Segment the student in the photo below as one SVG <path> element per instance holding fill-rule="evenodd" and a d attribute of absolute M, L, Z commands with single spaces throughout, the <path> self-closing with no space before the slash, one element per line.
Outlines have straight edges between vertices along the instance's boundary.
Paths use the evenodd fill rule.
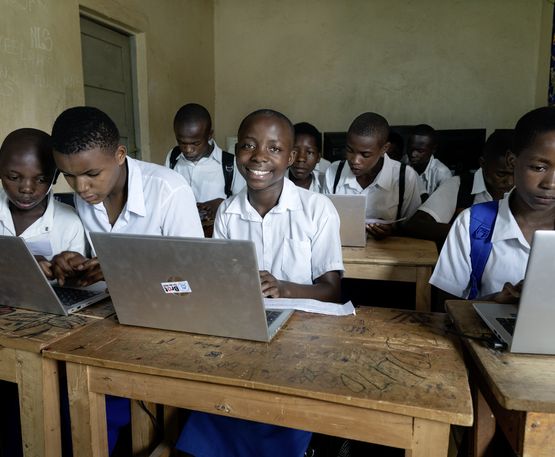
<path fill-rule="evenodd" d="M 55 160 L 59 170 L 76 193 L 75 204 L 88 238 L 89 232 L 102 232 L 176 236 L 202 237 L 203 233 L 191 189 L 184 179 L 176 173 L 161 166 L 133 159 L 127 156 L 126 146 L 120 144 L 118 128 L 104 112 L 92 107 L 74 107 L 63 112 L 55 121 L 52 132 Z M 70 252 L 63 252 L 53 259 L 55 276 L 62 285 L 66 277 L 83 276 L 78 282 L 82 285 L 87 285 L 103 278 L 96 258 L 87 260 L 83 256 Z"/>
<path fill-rule="evenodd" d="M 312 125 L 305 122 L 294 124 L 295 134 L 294 148 L 296 152 L 295 160 L 289 169 L 289 179 L 298 186 L 316 192 L 321 192 L 321 183 L 323 176 L 319 173 L 315 171 L 315 166 L 321 161 L 321 150 L 322 142 L 321 133 Z"/>
<path fill-rule="evenodd" d="M 247 188 L 221 205 L 216 216 L 214 236 L 218 238 L 245 239 L 252 240 L 256 246 L 263 295 L 267 297 L 309 298 L 337 302 L 340 298 L 340 275 L 343 269 L 339 232 L 339 218 L 331 202 L 325 197 L 296 186 L 285 177 L 287 169 L 294 161 L 293 143 L 294 133 L 292 124 L 285 115 L 265 108 L 249 114 L 240 124 L 236 149 L 237 166 L 247 183 Z M 197 412 L 193 411 L 178 442 L 177 448 L 198 457 L 268 457 L 276 456 L 303 457 L 311 436 L 309 432 Z"/>
<path fill-rule="evenodd" d="M 513 186 L 513 172 L 507 163 L 506 156 L 512 145 L 513 136 L 512 131 L 494 131 L 486 142 L 482 156 L 479 161 L 480 167 L 475 173 L 452 177 L 443 182 L 418 210 L 403 228 L 406 234 L 414 237 L 436 241 L 439 245 L 443 245 L 455 216 L 472 204 L 501 199 L 505 193 L 510 191 Z"/>
<path fill-rule="evenodd" d="M 79 218 L 73 208 L 55 200 L 50 192 L 56 175 L 56 166 L 53 160 L 51 136 L 40 130 L 29 128 L 23 128 L 11 132 L 5 139 L 0 148 L 0 179 L 4 190 L 0 189 L 0 235 L 22 237 L 49 280 L 53 278 L 50 261 L 54 255 L 67 250 L 75 251 L 80 254 L 85 254 L 85 237 L 83 227 Z"/>
<path fill-rule="evenodd" d="M 404 152 L 404 141 L 402 137 L 399 133 L 392 131 L 391 130 L 388 139 L 388 141 L 390 144 L 387 154 L 391 159 L 401 162 L 405 162 L 406 156 Z"/>
<path fill-rule="evenodd" d="M 457 218 L 448 236 L 433 274 L 430 281 L 435 286 L 456 297 L 467 298 L 471 292 L 471 274 L 476 278 L 477 292 L 476 296 L 501 302 L 517 301 L 522 280 L 524 276 L 533 235 L 536 230 L 553 230 L 555 222 L 555 108 L 545 107 L 536 109 L 524 115 L 518 122 L 515 128 L 514 146 L 507 156 L 509 167 L 514 170 L 514 189 L 498 203 L 498 210 L 494 213 L 495 219 L 489 226 L 493 226 L 489 254 L 482 274 L 473 270 L 470 257 L 471 241 L 481 237 L 470 236 L 470 216 L 476 217 L 476 208 L 486 205 L 495 208 L 495 203 L 481 203 L 463 211 Z M 483 225 L 479 232 L 485 232 Z"/>
<path fill-rule="evenodd" d="M 410 217 L 422 203 L 418 189 L 418 176 L 413 169 L 391 159 L 385 154 L 389 147 L 389 126 L 386 120 L 378 114 L 368 112 L 360 115 L 353 121 L 347 133 L 346 152 L 348 167 L 344 167 L 345 161 L 335 162 L 326 170 L 324 189 L 324 193 L 331 194 L 363 194 L 367 195 L 366 219 L 372 219 L 377 218 L 388 221 Z M 395 224 L 372 223 L 367 225 L 367 232 L 376 238 L 383 238 L 392 234 L 395 228 Z"/>
<path fill-rule="evenodd" d="M 226 198 L 238 192 L 244 187 L 245 183 L 242 177 L 234 171 L 234 155 L 224 151 L 214 142 L 211 117 L 206 108 L 198 104 L 191 103 L 183 106 L 178 110 L 174 118 L 174 131 L 178 145 L 168 152 L 164 165 L 173 169 L 183 176 L 192 188 L 202 220 L 213 220 L 219 204 Z"/>
<path fill-rule="evenodd" d="M 411 136 L 409 137 L 408 152 L 409 163 L 420 176 L 422 183 L 422 188 L 426 196 L 422 199 L 424 200 L 436 190 L 442 182 L 450 178 L 452 174 L 448 167 L 438 160 L 433 155 L 437 149 L 437 135 L 435 131 L 431 126 L 425 124 L 421 124 L 414 127 Z"/>

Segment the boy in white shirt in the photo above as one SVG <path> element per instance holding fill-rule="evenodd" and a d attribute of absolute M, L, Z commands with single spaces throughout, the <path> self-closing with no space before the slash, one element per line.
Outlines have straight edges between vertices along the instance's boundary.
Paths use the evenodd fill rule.
<path fill-rule="evenodd" d="M 508 166 L 514 170 L 514 190 L 500 201 L 491 236 L 491 249 L 477 287 L 480 299 L 493 299 L 499 302 L 509 302 L 518 300 L 530 250 L 530 244 L 535 230 L 553 230 L 555 226 L 555 107 L 545 107 L 536 109 L 524 115 L 518 122 L 515 128 L 514 146 L 507 156 Z M 471 208 L 465 210 L 459 215 L 450 231 L 431 279 L 430 283 L 456 297 L 468 298 L 471 288 L 471 276 L 473 272 L 470 254 L 471 236 L 469 232 Z"/>
<path fill-rule="evenodd" d="M 389 147 L 389 126 L 385 118 L 375 113 L 363 113 L 353 121 L 347 133 L 346 150 L 346 160 L 349 166 L 345 166 L 345 161 L 335 162 L 326 170 L 324 189 L 325 194 L 365 194 L 367 198 L 366 211 L 366 219 L 381 219 L 385 221 L 411 217 L 421 203 L 418 185 L 418 176 L 413 169 L 389 158 L 386 154 Z M 378 239 L 391 235 L 396 228 L 395 224 L 372 223 L 366 227 L 368 233 Z"/>
<path fill-rule="evenodd" d="M 203 220 L 213 220 L 219 204 L 226 198 L 240 191 L 245 185 L 244 179 L 235 169 L 233 155 L 221 149 L 213 139 L 212 121 L 209 113 L 202 105 L 191 103 L 183 106 L 178 110 L 174 118 L 174 131 L 178 145 L 168 152 L 166 157 L 165 166 L 173 169 L 184 177 L 193 190 L 199 211 Z"/>
<path fill-rule="evenodd" d="M 50 191 L 56 175 L 56 167 L 52 154 L 52 144 L 50 136 L 42 131 L 30 128 L 23 128 L 11 132 L 5 139 L 0 148 L 0 178 L 3 187 L 0 191 L 0 235 L 22 237 L 48 278 L 52 280 L 51 261 L 53 256 L 63 251 L 70 250 L 85 255 L 85 237 L 82 224 L 74 209 L 55 200 Z"/>
<path fill-rule="evenodd" d="M 435 241 L 439 246 L 443 245 L 455 216 L 459 214 L 462 210 L 474 204 L 494 200 L 499 200 L 513 188 L 513 172 L 507 163 L 506 156 L 512 146 L 513 136 L 512 131 L 496 131 L 491 134 L 486 142 L 480 162 L 480 168 L 473 174 L 452 177 L 443 182 L 440 186 L 423 204 L 403 228 L 405 233 L 410 236 Z"/>
<path fill-rule="evenodd" d="M 437 136 L 435 130 L 430 126 L 425 124 L 421 124 L 414 127 L 408 143 L 408 155 L 409 163 L 420 176 L 423 191 L 425 194 L 424 200 L 434 192 L 438 188 L 441 183 L 450 178 L 452 174 L 448 167 L 432 155 L 437 149 Z"/>
<path fill-rule="evenodd" d="M 293 140 L 294 134 L 292 123 L 283 114 L 267 109 L 253 112 L 244 119 L 239 128 L 236 150 L 237 166 L 247 183 L 247 187 L 220 206 L 216 217 L 214 237 L 252 240 L 256 246 L 263 295 L 267 297 L 308 298 L 337 302 L 340 298 L 340 277 L 343 267 L 339 231 L 339 218 L 331 202 L 324 196 L 296 186 L 284 176 L 294 160 Z M 198 457 L 224 457 L 303 457 L 312 433 L 287 428 L 202 413 L 193 411 L 178 442 L 177 448 Z"/>
<path fill-rule="evenodd" d="M 289 169 L 288 177 L 295 185 L 315 192 L 320 193 L 322 188 L 323 175 L 316 171 L 316 167 L 321 160 L 321 154 L 322 140 L 321 133 L 313 125 L 306 122 L 294 124 L 295 134 L 294 148 L 296 153 L 294 162 Z"/>

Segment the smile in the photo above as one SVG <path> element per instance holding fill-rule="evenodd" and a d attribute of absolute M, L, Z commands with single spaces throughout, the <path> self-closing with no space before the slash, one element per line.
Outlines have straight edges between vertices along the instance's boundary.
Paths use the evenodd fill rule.
<path fill-rule="evenodd" d="M 264 176 L 270 173 L 269 171 L 257 170 L 247 168 L 248 172 L 253 174 L 256 176 Z"/>

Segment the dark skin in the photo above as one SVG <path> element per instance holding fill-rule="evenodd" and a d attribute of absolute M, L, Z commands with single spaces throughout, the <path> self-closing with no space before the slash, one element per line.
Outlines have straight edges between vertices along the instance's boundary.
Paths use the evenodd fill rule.
<path fill-rule="evenodd" d="M 285 174 L 294 161 L 295 157 L 293 146 L 293 133 L 289 125 L 279 117 L 260 114 L 249 119 L 238 134 L 238 142 L 236 148 L 236 158 L 238 170 L 245 179 L 248 187 L 248 199 L 253 208 L 263 217 L 273 208 L 277 205 L 282 191 Z M 323 301 L 338 302 L 340 298 L 340 277 L 337 271 L 327 272 L 314 280 L 313 284 L 308 285 L 278 280 L 269 271 L 261 271 L 260 276 L 262 292 L 265 297 L 282 298 L 310 298 Z"/>
<path fill-rule="evenodd" d="M 383 167 L 383 156 L 388 151 L 390 143 L 386 139 L 375 134 L 367 136 L 358 135 L 349 132 L 347 135 L 346 150 L 346 158 L 350 168 L 356 178 L 359 185 L 364 189 L 372 184 Z M 395 224 L 366 224 L 366 232 L 377 239 L 382 239 L 393 234 L 396 227 Z"/>
<path fill-rule="evenodd" d="M 113 227 L 127 202 L 127 183 L 126 148 L 122 144 L 113 149 L 95 148 L 79 152 L 75 154 L 64 154 L 54 151 L 54 157 L 58 168 L 74 191 L 89 204 L 104 204 L 110 223 Z M 66 251 L 54 257 L 52 261 L 52 271 L 59 284 L 63 286 L 68 278 L 78 286 L 87 286 L 104 279 L 97 258 L 88 259 L 76 252 Z"/>
<path fill-rule="evenodd" d="M 17 237 L 44 215 L 48 204 L 47 196 L 54 178 L 55 166 L 51 158 L 51 151 L 40 151 L 35 143 L 28 141 L 24 141 L 18 144 L 12 144 L 5 147 L 0 158 L 0 179 L 9 201 L 9 208 Z M 45 275 L 50 279 L 52 278 L 51 263 L 43 256 L 35 256 Z"/>
<path fill-rule="evenodd" d="M 409 164 L 416 170 L 418 174 L 422 174 L 425 170 L 429 162 L 431 157 L 435 152 L 437 146 L 432 138 L 427 135 L 412 135 L 409 140 L 408 151 Z"/>
<path fill-rule="evenodd" d="M 313 177 L 312 173 L 315 167 L 320 160 L 320 153 L 315 138 L 310 135 L 304 134 L 300 134 L 295 137 L 294 148 L 296 152 L 296 158 L 289 170 L 289 179 L 298 186 L 307 189 L 311 186 Z"/>
<path fill-rule="evenodd" d="M 182 155 L 185 159 L 195 163 L 205 157 L 207 157 L 212 153 L 214 146 L 210 142 L 213 136 L 213 132 L 209 123 L 206 119 L 205 121 L 199 121 L 174 125 L 174 131 L 177 143 Z M 213 220 L 217 210 L 223 199 L 219 198 L 203 202 L 197 202 L 197 208 L 202 215 L 201 220 Z"/>

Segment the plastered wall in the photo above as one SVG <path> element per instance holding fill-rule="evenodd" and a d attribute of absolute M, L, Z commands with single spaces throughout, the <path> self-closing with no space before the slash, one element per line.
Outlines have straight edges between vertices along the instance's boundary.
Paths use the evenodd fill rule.
<path fill-rule="evenodd" d="M 218 140 L 223 143 L 226 136 L 234 135 L 238 124 L 244 115 L 259 107 L 271 107 L 283 111 L 295 121 L 308 120 L 324 131 L 345 130 L 356 114 L 369 110 L 381 113 L 393 124 L 429 123 L 437 128 L 512 127 L 519 116 L 536 105 L 546 103 L 552 6 L 547 0 L 285 0 L 215 0 L 216 127 Z"/>

